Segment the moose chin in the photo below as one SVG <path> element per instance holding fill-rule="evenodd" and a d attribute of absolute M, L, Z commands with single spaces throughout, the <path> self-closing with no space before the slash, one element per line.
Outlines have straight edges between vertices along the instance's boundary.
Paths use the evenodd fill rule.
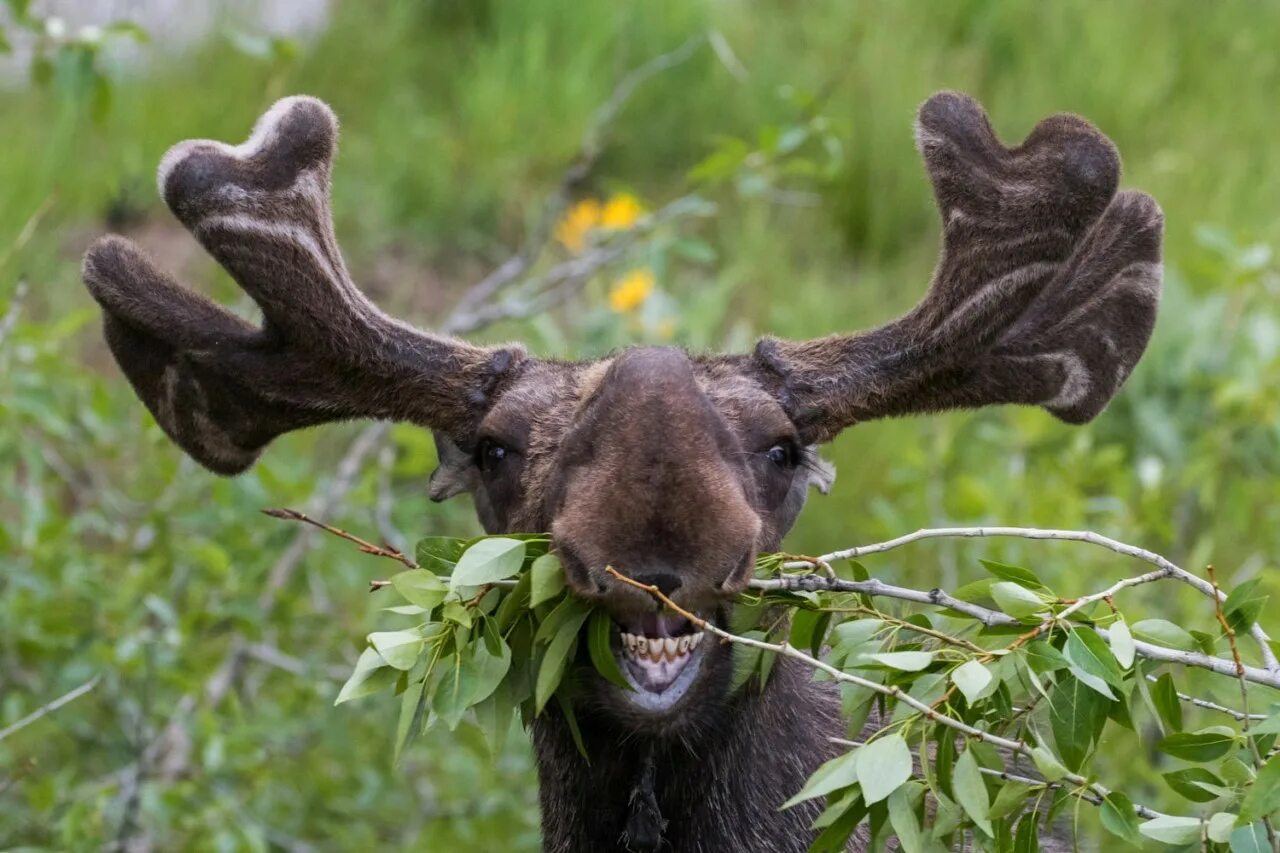
<path fill-rule="evenodd" d="M 822 802 L 777 809 L 835 749 L 828 737 L 842 733 L 837 692 L 785 658 L 760 689 L 733 691 L 731 650 L 606 571 L 615 566 L 700 617 L 726 626 L 733 600 L 749 581 L 757 552 L 777 549 L 814 487 L 826 492 L 835 474 L 817 447 L 860 421 L 998 404 L 1034 405 L 1073 425 L 1094 418 L 1122 385 L 1146 347 L 1155 320 L 1161 281 L 1162 214 L 1149 195 L 1118 191 L 1119 157 L 1108 139 L 1079 116 L 1045 118 L 1016 148 L 1001 144 L 976 101 L 944 91 L 921 106 L 914 131 L 942 218 L 941 258 L 921 302 L 906 315 L 868 331 L 802 341 L 763 339 L 747 354 L 706 354 L 641 346 L 585 363 L 537 359 L 517 345 L 485 347 L 416 329 L 383 313 L 352 283 L 334 237 L 328 197 L 339 128 L 331 109 L 311 97 L 289 97 L 269 109 L 243 145 L 188 140 L 170 150 L 159 167 L 159 189 L 171 211 L 262 309 L 262 325 L 251 324 L 172 280 L 125 238 L 103 237 L 84 258 L 84 280 L 103 310 L 107 344 L 140 398 L 175 444 L 215 474 L 234 475 L 248 469 L 274 437 L 292 430 L 356 418 L 408 421 L 434 431 L 441 464 L 429 483 L 433 500 L 469 493 L 487 532 L 551 532 L 572 592 L 607 609 L 615 621 L 614 649 L 633 690 L 622 690 L 584 669 L 580 725 L 590 762 L 582 758 L 554 707 L 534 723 L 545 849 L 552 851 L 804 851 Z"/>

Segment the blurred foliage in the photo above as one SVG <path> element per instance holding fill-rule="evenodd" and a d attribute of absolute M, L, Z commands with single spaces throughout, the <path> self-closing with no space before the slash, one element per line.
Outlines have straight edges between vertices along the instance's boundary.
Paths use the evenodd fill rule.
<path fill-rule="evenodd" d="M 186 280 L 230 304 L 247 304 L 165 212 L 152 188 L 155 163 L 171 143 L 194 136 L 238 140 L 267 103 L 287 92 L 309 92 L 332 102 L 346 127 L 335 181 L 335 217 L 353 269 L 382 305 L 428 324 L 532 231 L 599 106 L 626 71 L 700 33 L 718 43 L 647 83 L 626 106 L 581 198 L 630 195 L 648 210 L 693 189 L 717 202 L 717 213 L 694 228 L 653 235 L 623 267 L 593 280 L 581 299 L 543 318 L 486 329 L 485 339 L 523 338 L 545 355 L 583 356 L 636 340 L 742 348 L 756 332 L 805 337 L 884 321 L 921 295 L 937 246 L 937 223 L 909 132 L 914 106 L 939 87 L 975 94 L 1008 140 L 1057 109 L 1085 114 L 1114 139 L 1126 160 L 1124 183 L 1153 192 L 1168 214 L 1166 294 L 1152 347 L 1116 402 L 1089 428 L 1066 428 L 1038 410 L 1005 410 L 859 425 L 827 450 L 841 471 L 833 496 L 815 499 L 786 545 L 805 553 L 884 538 L 926 525 L 998 523 L 1093 529 L 1161 552 L 1190 568 L 1213 561 L 1229 587 L 1259 576 L 1273 596 L 1280 541 L 1280 308 L 1280 223 L 1273 192 L 1280 175 L 1271 98 L 1280 85 L 1280 11 L 1274 4 L 1167 2 L 1156 15 L 1146 4 L 1010 3 L 759 2 L 440 3 L 335 3 L 331 28 L 309 44 L 233 26 L 180 57 L 150 43 L 142 66 L 69 29 L 38 52 L 54 63 L 52 84 L 0 88 L 0 318 L 23 280 L 30 290 L 0 342 L 0 729 L 99 674 L 95 690 L 0 742 L 0 848 L 83 849 L 144 837 L 157 849 L 536 849 L 536 793 L 527 744 L 515 737 L 494 761 L 472 725 L 430 733 L 390 766 L 396 707 L 330 707 L 377 616 L 364 586 L 376 570 L 333 542 L 314 545 L 268 619 L 259 610 L 263 585 L 295 533 L 252 512 L 263 505 L 300 505 L 328 486 L 354 426 L 281 438 L 251 473 L 229 482 L 203 472 L 169 444 L 111 363 L 77 272 L 80 252 L 104 227 L 128 232 Z M 933 544 L 867 561 L 875 576 L 920 587 L 955 587 L 980 575 L 977 555 L 1026 564 L 1066 596 L 1132 570 L 1116 557 L 1041 543 Z M 397 426 L 390 455 L 362 471 L 335 522 L 370 529 L 383 482 L 390 485 L 390 520 L 405 532 L 471 536 L 477 527 L 465 503 L 428 504 L 424 485 L 435 459 L 429 435 Z M 148 757 L 138 786 L 129 776 L 184 700 L 199 695 L 238 635 L 284 656 L 250 657 L 239 686 L 215 706 L 198 702 L 188 724 Z M 1174 798 L 1163 779 L 1113 744 L 1113 727 L 1102 732 L 1096 773 L 1156 808 Z M 1182 622 L 1202 612 L 1192 593 L 1136 589 L 1127 614 Z M 614 311 L 609 295 L 634 268 L 654 276 L 634 310 Z M 1194 693 L 1224 702 L 1235 688 L 1189 677 Z M 781 171 L 765 152 L 784 149 L 793 165 Z"/>

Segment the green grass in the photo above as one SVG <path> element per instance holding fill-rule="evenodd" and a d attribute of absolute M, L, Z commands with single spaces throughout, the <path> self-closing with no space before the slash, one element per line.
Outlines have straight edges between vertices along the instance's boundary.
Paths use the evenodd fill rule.
<path fill-rule="evenodd" d="M 156 229 L 170 220 L 154 195 L 154 166 L 170 143 L 194 136 L 239 139 L 274 97 L 304 91 L 332 102 L 345 124 L 335 190 L 337 228 L 359 277 L 377 281 L 380 299 L 430 324 L 459 290 L 508 254 L 532 225 L 598 107 L 626 71 L 710 28 L 721 32 L 747 73 L 737 77 L 708 49 L 647 84 L 618 118 L 591 189 L 630 188 L 654 207 L 686 190 L 685 174 L 726 136 L 750 138 L 796 114 L 786 89 L 817 93 L 843 147 L 843 168 L 811 189 L 820 203 L 793 207 L 724 192 L 719 215 L 698 229 L 720 258 L 712 271 L 674 267 L 664 288 L 687 299 L 719 282 L 734 288 L 728 310 L 698 320 L 713 341 L 745 322 L 753 331 L 805 337 L 879 323 L 908 308 L 923 292 L 937 248 L 938 222 L 910 135 L 915 106 L 937 88 L 963 89 L 983 101 L 1005 140 L 1019 140 L 1041 116 L 1064 109 L 1085 114 L 1117 142 L 1125 161 L 1123 184 L 1152 192 L 1166 210 L 1168 293 L 1150 352 L 1115 405 L 1088 430 L 1066 428 L 1038 411 L 992 412 L 860 425 L 827 450 L 841 470 L 833 496 L 814 499 L 788 546 L 815 552 L 950 522 L 1089 527 L 1160 550 L 1192 567 L 1213 559 L 1233 582 L 1273 567 L 1280 544 L 1280 440 L 1277 269 L 1262 251 L 1280 246 L 1280 149 L 1275 144 L 1274 92 L 1280 91 L 1280 7 L 1273 3 L 809 2 L 492 3 L 337 4 L 333 26 L 291 64 L 276 66 L 238 53 L 224 40 L 116 77 L 113 109 L 101 126 L 54 91 L 0 91 L 0 248 L 51 194 L 54 205 L 31 242 L 0 273 L 0 306 L 23 273 L 33 290 L 0 377 L 0 663 L 0 720 L 11 720 L 98 670 L 112 673 L 101 688 L 30 739 L 0 744 L 0 784 L 30 757 L 41 763 L 0 799 L 0 842 L 65 847 L 114 835 L 121 816 L 111 772 L 128 763 L 137 728 L 162 726 L 176 698 L 204 681 L 222 656 L 230 628 L 243 627 L 308 662 L 305 679 L 258 667 L 254 692 L 202 713 L 192 731 L 195 773 L 173 783 L 151 778 L 139 813 L 164 846 L 254 847 L 276 833 L 340 848 L 533 842 L 528 755 L 518 748 L 495 765 L 477 758 L 473 742 L 421 744 L 399 770 L 386 766 L 394 708 L 329 709 L 335 686 L 317 673 L 345 661 L 374 622 L 362 585 L 375 569 L 326 542 L 268 625 L 254 621 L 258 590 L 290 535 L 252 510 L 303 501 L 352 432 L 345 427 L 282 438 L 252 475 L 222 482 L 180 460 L 106 359 L 77 258 L 111 212 Z M 1132 568 L 1078 548 L 925 545 L 871 563 L 876 575 L 925 586 L 973 579 L 977 555 L 1038 562 L 1065 595 Z M 429 506 L 423 494 L 434 454 L 423 434 L 398 430 L 394 517 L 403 530 L 433 534 L 474 529 L 466 505 Z M 188 241 L 165 230 L 161 243 L 184 278 L 229 300 L 236 291 Z M 376 472 L 368 473 L 349 500 L 343 523 L 369 530 Z M 1193 600 L 1144 598 L 1135 598 L 1165 617 L 1208 621 Z M 571 312 L 558 319 L 565 355 L 584 347 Z M 1143 779 L 1134 798 L 1168 796 Z M 489 336 L 534 334 L 505 326 Z"/>

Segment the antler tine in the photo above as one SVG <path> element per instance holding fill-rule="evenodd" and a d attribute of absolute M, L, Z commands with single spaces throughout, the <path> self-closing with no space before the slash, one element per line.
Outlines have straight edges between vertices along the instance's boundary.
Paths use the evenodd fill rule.
<path fill-rule="evenodd" d="M 121 238 L 105 238 L 90 249 L 84 264 L 85 281 L 106 312 L 107 341 L 141 397 L 173 439 L 206 466 L 221 473 L 236 473 L 250 465 L 265 444 L 283 431 L 356 416 L 408 420 L 460 436 L 468 432 L 499 385 L 525 357 L 522 348 L 484 348 L 417 330 L 384 314 L 353 285 L 334 237 L 329 205 L 330 172 L 338 135 L 337 119 L 326 105 L 314 98 L 294 97 L 279 101 L 260 119 L 247 142 L 234 146 L 208 140 L 182 142 L 165 154 L 158 172 L 159 190 L 172 211 L 263 310 L 265 327 L 257 329 L 157 271 L 139 250 Z"/>
<path fill-rule="evenodd" d="M 824 441 L 852 423 L 879 417 L 995 403 L 1037 403 L 1070 423 L 1088 421 L 1102 409 L 1134 366 L 1149 340 L 1159 296 L 1161 216 L 1155 201 L 1140 193 L 1115 194 L 1121 165 L 1113 144 L 1090 124 L 1075 115 L 1057 115 L 1041 121 L 1022 144 L 1011 149 L 1000 143 L 980 105 L 962 94 L 946 92 L 931 97 L 920 110 L 915 133 L 944 223 L 942 254 L 925 299 L 904 317 L 870 332 L 795 343 L 766 339 L 757 346 L 756 362 L 774 381 L 809 440 Z"/>

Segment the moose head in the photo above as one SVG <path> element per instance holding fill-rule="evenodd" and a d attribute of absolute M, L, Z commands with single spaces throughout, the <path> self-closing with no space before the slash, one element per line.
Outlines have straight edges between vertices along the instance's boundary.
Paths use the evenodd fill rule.
<path fill-rule="evenodd" d="M 931 97 L 919 111 L 915 133 L 943 220 L 942 254 L 924 299 L 905 316 L 869 331 L 796 342 L 765 338 L 747 354 L 699 355 L 674 348 L 636 347 L 588 363 L 541 360 L 517 346 L 482 347 L 419 330 L 381 313 L 352 282 L 335 241 L 327 196 L 339 129 L 331 109 L 315 98 L 287 97 L 269 110 L 243 145 L 189 140 L 168 151 L 159 167 L 159 190 L 172 211 L 262 309 L 262 325 L 252 325 L 170 279 L 125 238 L 105 237 L 88 250 L 83 278 L 104 311 L 106 341 L 140 397 L 173 442 L 218 475 L 240 474 L 280 433 L 333 421 L 367 418 L 412 422 L 434 431 L 441 462 L 429 485 L 435 501 L 469 492 L 486 531 L 550 531 L 572 591 L 607 608 L 617 624 L 615 647 L 633 691 L 587 676 L 584 726 L 615 758 L 610 769 L 580 767 L 553 719 L 536 732 L 549 849 L 602 849 L 649 832 L 677 849 L 693 849 L 693 838 L 728 840 L 724 812 L 737 776 L 756 774 L 754 790 L 772 798 L 736 849 L 803 849 L 810 834 L 803 808 L 786 817 L 774 809 L 830 751 L 823 738 L 806 743 L 761 737 L 795 713 L 833 717 L 831 693 L 780 666 L 769 686 L 758 696 L 730 695 L 730 650 L 700 639 L 689 622 L 658 611 L 652 598 L 606 573 L 609 566 L 657 587 L 686 609 L 720 622 L 751 576 L 757 551 L 777 549 L 814 486 L 826 492 L 834 473 L 816 451 L 850 425 L 879 418 L 1009 403 L 1040 406 L 1067 423 L 1085 423 L 1100 412 L 1134 368 L 1152 332 L 1160 290 L 1162 213 L 1147 194 L 1117 191 L 1119 157 L 1109 140 L 1082 118 L 1062 114 L 1044 120 L 1015 148 L 1001 144 L 976 101 L 949 91 Z M 654 826 L 635 826 L 637 789 L 652 801 Z M 700 782 L 676 773 L 683 751 L 698 756 Z"/>

